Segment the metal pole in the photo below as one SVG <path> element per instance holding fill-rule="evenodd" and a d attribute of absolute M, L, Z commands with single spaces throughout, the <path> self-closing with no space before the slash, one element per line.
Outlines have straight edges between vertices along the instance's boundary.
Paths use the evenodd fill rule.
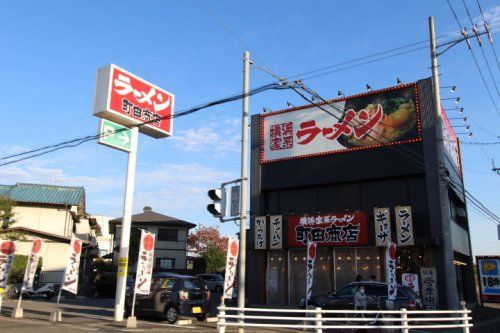
<path fill-rule="evenodd" d="M 119 261 L 115 300 L 115 321 L 123 321 L 125 299 L 128 258 L 131 228 L 131 218 L 133 205 L 133 201 L 135 178 L 138 138 L 138 127 L 133 127 L 131 130 L 131 149 L 129 153 L 126 181 L 123 217 L 121 228 L 121 234 L 119 254 Z"/>
<path fill-rule="evenodd" d="M 131 310 L 130 317 L 134 317 L 135 315 L 135 307 L 136 297 L 135 286 L 134 288 L 133 297 Z"/>
<path fill-rule="evenodd" d="M 436 130 L 436 139 L 437 153 L 436 160 L 439 168 L 438 172 L 440 176 L 438 180 L 439 188 L 441 215 L 442 240 L 443 262 L 446 285 L 442 285 L 441 288 L 446 288 L 446 301 L 448 308 L 455 309 L 458 307 L 458 294 L 456 286 L 456 280 L 455 269 L 453 264 L 454 256 L 453 248 L 451 242 L 451 219 L 450 206 L 448 194 L 448 186 L 442 177 L 442 167 L 444 170 L 444 165 L 442 161 L 443 157 L 443 140 L 442 127 L 441 104 L 438 69 L 437 48 L 434 24 L 434 19 L 431 15 L 429 19 L 430 40 L 432 64 L 432 78 L 433 84 L 434 106 L 436 114 L 436 120 L 435 124 Z"/>
<path fill-rule="evenodd" d="M 248 217 L 247 212 L 247 202 L 248 164 L 247 147 L 248 125 L 248 109 L 249 99 L 248 95 L 249 89 L 249 74 L 250 58 L 249 53 L 247 50 L 244 54 L 243 65 L 243 93 L 242 128 L 242 145 L 241 168 L 241 195 L 240 216 L 240 236 L 239 267 L 238 290 L 238 308 L 245 308 L 245 288 L 246 266 L 246 225 Z M 239 328 L 239 333 L 243 333 L 244 329 L 242 325 Z M 238 322 L 243 323 L 244 319 L 239 319 Z M 244 315 L 244 311 L 240 311 L 240 315 Z"/>

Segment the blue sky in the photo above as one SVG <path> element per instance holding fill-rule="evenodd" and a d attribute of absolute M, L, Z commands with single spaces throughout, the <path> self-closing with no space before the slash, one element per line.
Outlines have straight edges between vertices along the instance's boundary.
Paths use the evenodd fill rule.
<path fill-rule="evenodd" d="M 248 48 L 255 63 L 267 67 L 282 76 L 289 76 L 401 46 L 428 39 L 428 16 L 435 15 L 437 36 L 454 34 L 458 29 L 446 1 L 379 1 L 375 2 L 291 1 L 203 1 L 205 8 L 197 1 L 101 1 L 1 2 L 0 7 L 0 109 L 3 124 L 0 134 L 0 157 L 18 152 L 97 132 L 98 119 L 91 115 L 96 69 L 112 62 L 175 94 L 177 111 L 241 91 L 241 53 Z M 206 190 L 238 177 L 240 164 L 239 151 L 241 102 L 234 102 L 176 119 L 174 137 L 158 140 L 140 135 L 134 212 L 139 212 L 145 204 L 152 206 L 154 210 L 199 224 L 220 225 L 205 209 L 207 203 Z M 0 183 L 30 182 L 86 186 L 88 212 L 113 216 L 122 216 L 126 154 L 91 142 L 79 146 L 1 168 Z M 475 135 L 469 142 L 494 142 L 499 132 L 500 119 L 491 103 L 469 52 L 463 44 L 453 48 L 440 58 L 441 85 L 458 85 L 455 96 L 443 89 L 443 97 L 459 96 Z M 352 94 L 363 91 L 366 82 L 376 89 L 394 85 L 397 76 L 407 83 L 430 76 L 429 50 L 425 49 L 308 80 L 307 84 L 326 97 L 336 97 L 337 90 Z M 499 196 L 500 176 L 491 172 L 491 157 L 500 165 L 500 145 L 488 146 L 461 145 L 466 187 L 499 216 Z M 475 254 L 492 254 L 500 252 L 495 224 L 469 210 Z M 269 91 L 250 99 L 251 114 L 259 113 L 264 106 L 274 110 L 284 108 L 286 101 L 302 105 L 300 97 L 284 91 Z M 494 29 L 494 39 L 500 40 L 500 7 L 497 2 L 482 0 L 481 5 Z M 272 81 L 272 77 L 262 71 L 253 69 L 251 75 L 251 86 L 255 87 Z M 493 86 L 478 47 L 474 42 L 474 49 L 497 104 L 500 100 Z M 461 0 L 452 2 L 463 25 L 470 26 Z M 500 75 L 489 45 L 484 48 L 496 79 L 500 84 Z M 207 7 L 238 37 L 239 42 L 206 11 Z M 476 1 L 466 0 L 473 17 L 479 17 Z M 220 227 L 225 234 L 233 234 L 237 228 L 231 223 Z"/>

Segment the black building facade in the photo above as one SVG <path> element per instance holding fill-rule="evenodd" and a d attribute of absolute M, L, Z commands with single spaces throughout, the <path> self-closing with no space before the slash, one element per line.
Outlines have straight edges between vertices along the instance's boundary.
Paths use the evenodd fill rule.
<path fill-rule="evenodd" d="M 351 108 L 355 111 L 371 108 L 368 120 L 377 117 L 377 104 L 384 95 L 397 102 L 399 94 L 406 89 L 413 94 L 414 102 L 409 101 L 417 118 L 408 120 L 394 136 L 397 141 L 363 146 L 361 139 L 370 140 L 367 136 L 343 135 L 335 139 L 348 149 L 289 158 L 279 150 L 322 138 L 331 138 L 337 128 L 315 130 L 306 113 L 311 111 L 305 107 L 282 112 L 294 111 L 297 119 L 304 119 L 293 139 L 280 141 L 279 146 L 270 141 L 271 149 L 264 147 L 270 130 L 264 127 L 266 114 L 252 116 L 251 145 L 251 218 L 247 257 L 247 279 L 249 289 L 259 291 L 248 293 L 248 303 L 296 306 L 305 293 L 306 251 L 290 236 L 295 233 L 296 220 L 332 215 L 361 213 L 367 217 L 360 235 L 366 239 L 356 243 L 320 243 L 317 252 L 314 276 L 313 294 L 326 293 L 344 286 L 360 275 L 366 280 L 372 276 L 381 281 L 386 280 L 385 258 L 387 247 L 377 245 L 374 208 L 386 207 L 390 211 L 392 240 L 396 243 L 398 234 L 395 212 L 397 206 L 410 206 L 413 220 L 413 246 L 397 246 L 397 282 L 402 283 L 402 273 L 418 274 L 419 293 L 434 287 L 435 306 L 439 308 L 456 308 L 460 300 L 475 302 L 476 297 L 473 279 L 472 257 L 459 151 L 457 146 L 454 154 L 444 154 L 442 168 L 437 165 L 436 114 L 433 106 L 432 79 L 425 79 L 411 84 L 349 97 L 344 102 L 344 110 Z M 447 196 L 451 219 L 443 220 L 439 190 L 440 172 L 449 181 Z M 272 240 L 270 216 L 281 216 L 280 249 L 270 249 Z M 265 217 L 267 227 L 263 233 L 264 243 L 256 244 L 256 217 Z M 427 277 L 422 275 L 422 269 L 435 269 L 435 280 L 432 286 L 428 284 Z M 397 126 L 393 124 L 383 130 L 391 136 Z M 280 138 L 292 127 L 281 124 Z M 446 288 L 451 288 L 458 299 L 449 299 Z M 348 117 L 346 112 L 340 120 L 331 118 L 331 122 L 339 124 Z M 447 145 L 451 139 L 459 144 L 447 132 L 444 136 Z M 400 102 L 394 108 L 411 107 Z M 452 276 L 448 273 L 447 265 L 453 265 Z M 391 121 L 398 122 L 395 114 Z M 383 107 L 391 108 L 388 102 Z"/>

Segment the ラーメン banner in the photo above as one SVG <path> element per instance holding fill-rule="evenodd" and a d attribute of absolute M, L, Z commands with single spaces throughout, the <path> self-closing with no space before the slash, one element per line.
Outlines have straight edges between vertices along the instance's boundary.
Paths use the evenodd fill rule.
<path fill-rule="evenodd" d="M 80 259 L 82 251 L 82 241 L 74 235 L 73 235 L 71 239 L 69 250 L 69 255 L 67 265 L 65 271 L 62 289 L 77 295 L 78 289 L 79 269 L 80 263 Z"/>
<path fill-rule="evenodd" d="M 237 267 L 238 256 L 239 250 L 239 243 L 238 239 L 228 238 L 228 245 L 227 252 L 225 273 L 224 284 L 224 288 L 223 295 L 225 299 L 232 299 L 233 288 Z"/>
<path fill-rule="evenodd" d="M 334 100 L 328 102 L 293 108 L 261 115 L 261 163 L 266 163 L 284 160 L 332 154 L 348 151 L 374 148 L 386 145 L 400 144 L 421 141 L 421 131 L 418 98 L 418 90 L 416 82 L 394 87 Z"/>
<path fill-rule="evenodd" d="M 8 275 L 11 268 L 15 253 L 16 249 L 16 243 L 11 240 L 0 240 L 0 288 L 6 288 Z"/>
<path fill-rule="evenodd" d="M 154 256 L 155 238 L 155 234 L 148 232 L 144 230 L 141 230 L 141 239 L 138 259 L 137 263 L 137 267 L 135 283 L 135 293 L 140 294 L 149 294 L 151 285 L 152 275 Z"/>
<path fill-rule="evenodd" d="M 307 259 L 306 266 L 307 264 L 306 271 L 306 300 L 309 301 L 312 294 L 312 290 L 314 278 L 314 266 L 315 262 L 317 245 L 313 242 L 308 240 L 307 245 Z"/>
<path fill-rule="evenodd" d="M 32 243 L 32 248 L 27 264 L 21 290 L 24 291 L 24 290 L 31 291 L 33 290 L 33 285 L 36 271 L 38 263 L 40 257 L 40 253 L 44 242 L 40 239 L 34 239 Z"/>
<path fill-rule="evenodd" d="M 396 300 L 397 292 L 396 269 L 396 244 L 392 242 L 389 242 L 387 247 L 386 258 L 386 265 L 388 292 L 387 296 L 387 300 L 392 301 Z"/>

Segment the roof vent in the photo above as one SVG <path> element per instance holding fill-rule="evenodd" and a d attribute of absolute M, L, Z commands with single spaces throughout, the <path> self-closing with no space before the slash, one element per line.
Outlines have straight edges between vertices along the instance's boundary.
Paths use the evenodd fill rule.
<path fill-rule="evenodd" d="M 145 206 L 143 209 L 144 212 L 152 211 L 152 208 L 149 206 Z"/>

